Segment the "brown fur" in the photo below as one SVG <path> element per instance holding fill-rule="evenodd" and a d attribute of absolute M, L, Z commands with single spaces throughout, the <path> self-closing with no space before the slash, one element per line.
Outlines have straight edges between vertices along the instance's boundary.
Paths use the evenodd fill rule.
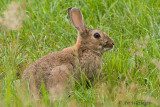
<path fill-rule="evenodd" d="M 61 94 L 66 89 L 66 85 L 64 84 L 68 83 L 69 74 L 73 74 L 75 78 L 79 78 L 80 74 L 76 74 L 76 71 L 77 67 L 80 67 L 82 72 L 84 72 L 86 76 L 90 79 L 95 75 L 96 75 L 98 71 L 101 67 L 102 57 L 103 53 L 108 50 L 113 48 L 114 42 L 111 38 L 108 37 L 106 33 L 100 30 L 96 29 L 89 29 L 85 26 L 82 14 L 81 13 L 78 9 L 74 8 L 69 8 L 68 10 L 68 14 L 71 22 L 76 29 L 77 29 L 79 33 L 76 45 L 71 47 L 65 48 L 64 50 L 52 53 L 45 56 L 37 60 L 26 69 L 23 74 L 23 80 L 25 81 L 29 81 L 31 90 L 35 95 L 40 96 L 39 91 L 38 91 L 41 87 L 42 81 L 43 81 L 46 87 L 52 95 L 52 98 L 55 99 L 57 94 Z M 97 39 L 93 35 L 98 32 L 101 36 L 101 37 Z"/>

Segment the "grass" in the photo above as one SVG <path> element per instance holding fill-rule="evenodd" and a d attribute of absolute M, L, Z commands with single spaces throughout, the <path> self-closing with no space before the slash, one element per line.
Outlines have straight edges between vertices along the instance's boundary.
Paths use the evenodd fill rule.
<path fill-rule="evenodd" d="M 0 31 L 0 104 L 2 107 L 9 106 L 17 107 L 26 106 L 32 107 L 57 106 L 112 106 L 153 106 L 160 106 L 160 46 L 160 1 L 158 0 L 73 0 L 26 0 L 25 2 L 21 0 L 15 0 L 15 4 L 9 0 L 0 0 L 0 14 L 1 18 Z M 77 31 L 72 26 L 68 19 L 67 12 L 67 7 L 77 7 L 82 11 L 86 24 L 90 28 L 96 28 L 101 29 L 107 33 L 115 42 L 115 46 L 113 50 L 105 53 L 103 57 L 103 63 L 101 77 L 99 81 L 92 87 L 88 89 L 82 85 L 77 88 L 73 86 L 71 97 L 64 96 L 61 100 L 53 101 L 49 100 L 47 92 L 44 89 L 42 99 L 38 101 L 34 99 L 28 89 L 24 88 L 21 83 L 21 77 L 22 73 L 27 66 L 37 59 L 49 53 L 61 50 L 76 43 Z M 20 6 L 19 14 L 19 18 L 15 18 L 10 14 L 14 12 L 16 6 Z M 7 20 L 8 25 L 4 23 L 7 16 L 14 20 L 10 24 Z M 17 19 L 18 23 L 14 23 Z M 9 6 L 9 4 L 14 4 Z"/>

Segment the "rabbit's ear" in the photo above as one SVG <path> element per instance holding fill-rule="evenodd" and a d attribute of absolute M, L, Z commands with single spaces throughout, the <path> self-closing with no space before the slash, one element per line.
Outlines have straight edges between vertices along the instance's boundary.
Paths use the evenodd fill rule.
<path fill-rule="evenodd" d="M 85 31 L 86 27 L 83 19 L 83 15 L 81 14 L 80 10 L 76 8 L 70 8 L 72 7 L 68 8 L 68 15 L 71 22 L 74 27 L 81 33 L 83 33 Z"/>

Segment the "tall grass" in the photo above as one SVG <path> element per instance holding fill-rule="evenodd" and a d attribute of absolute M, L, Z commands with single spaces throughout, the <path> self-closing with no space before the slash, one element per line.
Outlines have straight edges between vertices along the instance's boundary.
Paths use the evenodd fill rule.
<path fill-rule="evenodd" d="M 123 105 L 132 106 L 146 106 L 144 105 L 153 106 L 160 106 L 160 47 L 160 0 L 73 0 L 28 0 L 24 1 L 20 0 L 16 0 L 13 2 L 10 0 L 1 0 L 0 3 L 0 58 L 0 106 L 4 107 L 7 106 L 31 106 L 35 107 L 44 106 L 125 106 Z M 115 42 L 115 46 L 113 50 L 105 53 L 103 57 L 103 65 L 100 78 L 91 88 L 87 89 L 83 85 L 78 88 L 75 86 L 72 87 L 71 96 L 69 97 L 65 95 L 61 99 L 54 102 L 49 99 L 46 91 L 44 89 L 42 99 L 37 101 L 32 95 L 32 93 L 21 84 L 21 76 L 24 69 L 35 60 L 49 53 L 61 50 L 76 43 L 77 31 L 72 26 L 68 19 L 67 12 L 67 7 L 77 7 L 82 11 L 86 25 L 90 28 L 96 28 L 101 29 L 107 33 Z"/>

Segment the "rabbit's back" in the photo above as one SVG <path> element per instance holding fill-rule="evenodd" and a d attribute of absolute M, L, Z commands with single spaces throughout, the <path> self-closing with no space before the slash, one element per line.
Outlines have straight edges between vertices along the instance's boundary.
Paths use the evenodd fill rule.
<path fill-rule="evenodd" d="M 48 81 L 52 80 L 50 79 L 52 78 L 48 78 L 51 77 L 53 74 L 54 70 L 62 69 L 63 72 L 71 71 L 72 72 L 74 68 L 75 62 L 75 58 L 74 49 L 71 47 L 67 48 L 64 49 L 64 50 L 52 53 L 49 54 L 37 60 L 26 69 L 23 74 L 23 78 L 24 82 L 26 80 L 30 80 L 35 82 L 36 88 L 38 88 L 38 90 L 41 86 L 42 80 L 43 80 L 46 86 L 49 87 L 50 87 L 48 83 Z M 60 76 L 62 74 L 61 72 Z M 54 80 L 53 78 L 52 82 Z M 56 80 L 55 81 L 56 83 Z"/>

